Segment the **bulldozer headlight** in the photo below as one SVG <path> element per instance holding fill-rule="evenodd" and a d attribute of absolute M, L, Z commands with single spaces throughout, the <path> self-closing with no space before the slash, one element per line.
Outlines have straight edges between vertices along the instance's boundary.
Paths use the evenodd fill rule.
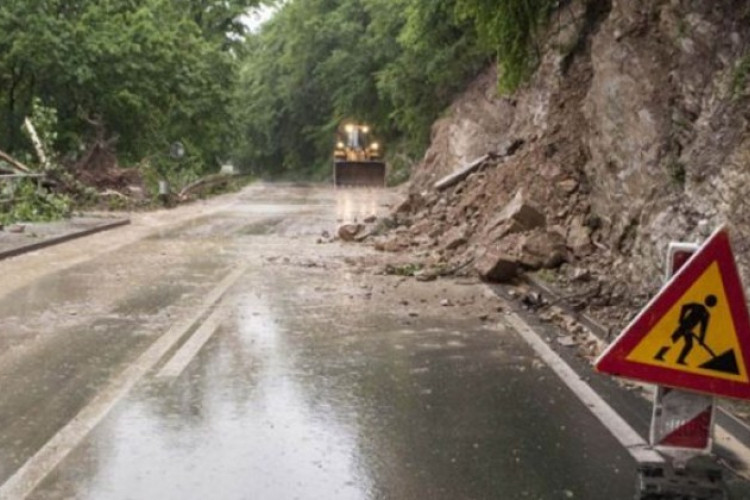
<path fill-rule="evenodd" d="M 354 128 L 354 125 L 350 124 L 346 124 L 345 126 L 345 130 L 348 134 L 349 133 L 353 132 Z"/>
<path fill-rule="evenodd" d="M 344 149 L 345 146 L 343 142 L 339 141 L 338 143 L 337 141 L 336 148 L 339 149 Z"/>
<path fill-rule="evenodd" d="M 370 148 L 377 151 L 379 148 L 380 147 L 378 143 L 377 142 L 370 144 Z"/>
<path fill-rule="evenodd" d="M 369 133 L 370 129 L 369 126 L 362 126 L 361 129 L 361 131 L 365 134 Z"/>

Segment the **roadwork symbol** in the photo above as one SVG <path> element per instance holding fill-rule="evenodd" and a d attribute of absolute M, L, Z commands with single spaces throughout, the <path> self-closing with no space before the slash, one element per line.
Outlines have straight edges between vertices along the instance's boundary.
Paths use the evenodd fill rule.
<path fill-rule="evenodd" d="M 726 229 L 722 228 L 714 234 L 665 286 L 623 332 L 595 362 L 598 371 L 672 387 L 737 398 L 750 399 L 750 380 L 747 369 L 747 362 L 750 358 L 750 321 L 742 287 L 731 250 Z"/>
<path fill-rule="evenodd" d="M 717 297 L 712 294 L 706 296 L 703 303 L 689 303 L 682 306 L 679 319 L 679 324 L 671 336 L 671 342 L 676 343 L 682 340 L 683 346 L 675 363 L 687 366 L 686 359 L 693 349 L 695 340 L 712 358 L 699 366 L 700 368 L 738 375 L 740 374 L 734 349 L 730 348 L 718 356 L 706 342 L 706 335 L 710 319 L 710 309 L 717 305 Z M 654 359 L 661 362 L 667 362 L 665 356 L 670 349 L 670 345 L 659 349 Z"/>

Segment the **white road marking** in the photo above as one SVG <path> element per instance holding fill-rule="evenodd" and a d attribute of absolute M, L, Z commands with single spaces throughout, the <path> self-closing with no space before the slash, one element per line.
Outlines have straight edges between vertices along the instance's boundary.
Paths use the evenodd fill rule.
<path fill-rule="evenodd" d="M 116 377 L 87 405 L 61 429 L 0 487 L 0 500 L 19 500 L 27 497 L 46 476 L 72 451 L 83 441 L 86 437 L 106 416 L 109 412 L 159 361 L 184 335 L 190 328 L 202 318 L 206 311 L 219 301 L 224 294 L 244 273 L 248 269 L 246 265 L 231 272 L 208 294 L 193 316 L 182 322 L 175 324 L 160 337 L 132 364 Z"/>
<path fill-rule="evenodd" d="M 557 375 L 562 381 L 590 410 L 631 455 L 638 463 L 662 463 L 666 460 L 657 452 L 649 447 L 647 442 L 572 369 L 522 318 L 514 313 L 510 313 L 505 316 L 508 322 Z"/>
<path fill-rule="evenodd" d="M 715 444 L 721 435 L 721 443 L 733 453 L 737 462 L 741 463 L 743 469 L 739 470 L 735 469 L 734 472 L 749 480 L 750 478 L 750 449 L 723 426 L 718 424 L 714 424 L 715 433 L 714 440 Z M 642 395 L 651 402 L 653 399 L 653 393 L 655 390 L 655 386 L 633 380 L 628 382 L 638 385 L 648 393 Z M 607 348 L 608 344 L 586 327 L 588 332 L 589 340 L 594 340 L 601 347 L 600 352 Z M 544 283 L 539 280 L 533 280 L 533 284 L 546 292 L 548 296 L 556 296 L 555 292 L 551 291 Z M 748 426 L 745 422 L 739 419 L 728 411 L 723 411 L 724 415 L 734 420 L 743 427 L 747 428 Z M 583 315 L 586 320 L 594 325 L 598 323 L 590 317 Z"/>
<path fill-rule="evenodd" d="M 184 370 L 216 331 L 220 325 L 224 315 L 224 310 L 219 307 L 213 311 L 207 319 L 179 349 L 167 363 L 162 368 L 156 378 L 177 378 Z"/>
<path fill-rule="evenodd" d="M 720 425 L 716 425 L 714 430 L 713 441 L 715 446 L 718 444 L 727 449 L 734 458 L 730 464 L 724 463 L 733 472 L 746 479 L 750 479 L 750 450 L 741 442 Z"/>

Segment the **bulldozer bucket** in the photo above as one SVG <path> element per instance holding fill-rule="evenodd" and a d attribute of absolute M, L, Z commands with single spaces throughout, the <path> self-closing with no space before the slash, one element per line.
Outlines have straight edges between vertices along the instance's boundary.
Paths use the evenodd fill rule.
<path fill-rule="evenodd" d="M 334 185 L 337 187 L 349 186 L 356 187 L 384 187 L 386 179 L 386 167 L 384 162 L 376 161 L 336 161 L 334 164 Z"/>

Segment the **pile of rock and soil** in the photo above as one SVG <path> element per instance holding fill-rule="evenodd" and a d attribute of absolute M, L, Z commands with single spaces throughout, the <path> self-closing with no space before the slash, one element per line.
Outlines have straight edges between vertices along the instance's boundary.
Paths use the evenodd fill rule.
<path fill-rule="evenodd" d="M 744 281 L 750 284 L 750 211 L 745 208 L 749 188 L 750 140 L 747 109 L 750 102 L 750 8 L 745 1 L 582 1 L 566 2 L 552 21 L 538 71 L 527 84 L 512 95 L 498 96 L 496 68 L 487 68 L 433 127 L 431 145 L 422 162 L 413 170 L 407 196 L 387 221 L 356 232 L 383 252 L 408 253 L 422 274 L 474 274 L 490 281 L 506 281 L 531 270 L 558 290 L 574 308 L 591 310 L 607 327 L 620 328 L 662 283 L 665 250 L 670 241 L 700 242 L 721 224 L 728 224 Z"/>

